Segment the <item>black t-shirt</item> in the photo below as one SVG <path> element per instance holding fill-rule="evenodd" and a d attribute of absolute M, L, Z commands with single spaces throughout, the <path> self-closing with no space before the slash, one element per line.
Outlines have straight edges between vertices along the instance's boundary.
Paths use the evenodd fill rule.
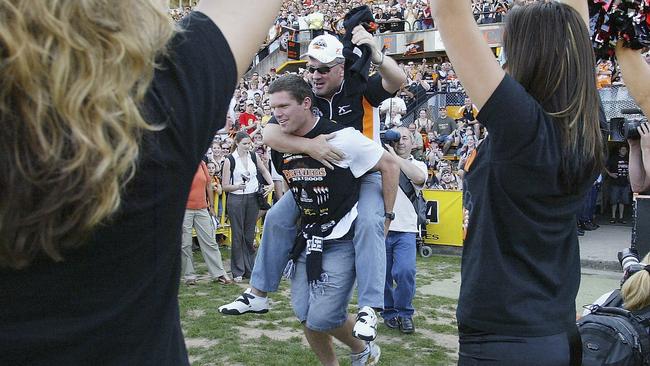
<path fill-rule="evenodd" d="M 176 35 L 171 44 L 169 58 L 161 60 L 162 68 L 156 71 L 152 86 L 146 97 L 144 109 L 148 121 L 164 127 L 161 131 L 146 133 L 141 144 L 141 155 L 135 176 L 127 186 L 120 209 L 113 219 L 98 228 L 81 248 L 64 253 L 65 261 L 57 264 L 43 258 L 23 271 L 0 270 L 0 365 L 188 365 L 188 359 L 179 320 L 178 293 L 181 263 L 181 226 L 189 191 L 194 174 L 217 129 L 223 127 L 227 110 L 236 82 L 236 65 L 228 44 L 216 25 L 203 14 L 193 13 L 182 21 L 183 32 Z"/>
<path fill-rule="evenodd" d="M 352 127 L 360 131 L 368 138 L 374 139 L 374 132 L 378 130 L 379 121 L 375 119 L 377 112 L 373 109 L 380 105 L 384 100 L 395 96 L 383 89 L 382 80 L 379 74 L 375 74 L 368 79 L 365 91 L 360 94 L 356 94 L 348 95 L 348 89 L 346 86 L 350 84 L 344 81 L 339 90 L 332 98 L 331 103 L 327 99 L 315 96 L 314 100 L 315 104 L 314 112 L 317 116 L 326 118 L 347 127 Z M 268 122 L 278 124 L 274 116 Z"/>
<path fill-rule="evenodd" d="M 611 178 L 610 179 L 613 185 L 620 186 L 625 186 L 629 184 L 629 158 L 626 156 L 622 157 L 617 153 L 610 156 L 608 160 L 607 167 L 608 171 L 618 175 L 617 179 Z"/>
<path fill-rule="evenodd" d="M 561 333 L 575 322 L 575 300 L 580 280 L 579 249 L 575 226 L 577 211 L 581 206 L 584 193 L 590 188 L 595 176 L 580 184 L 576 194 L 567 194 L 561 184 L 560 174 L 561 152 L 560 133 L 553 120 L 518 82 L 506 75 L 476 118 L 491 131 L 489 135 L 478 148 L 475 159 L 470 158 L 465 167 L 467 173 L 464 182 L 463 201 L 466 233 L 461 272 L 462 282 L 457 317 L 459 324 L 478 330 L 506 335 L 539 336 Z"/>

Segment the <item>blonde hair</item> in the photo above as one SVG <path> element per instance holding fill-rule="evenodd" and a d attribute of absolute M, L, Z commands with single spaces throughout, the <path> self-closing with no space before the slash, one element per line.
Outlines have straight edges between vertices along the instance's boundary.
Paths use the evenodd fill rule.
<path fill-rule="evenodd" d="M 630 311 L 640 310 L 650 306 L 650 273 L 646 270 L 641 270 L 631 276 L 626 280 L 621 289 L 621 295 L 624 302 L 624 307 Z M 645 265 L 650 262 L 650 254 L 647 254 L 642 261 Z"/>
<path fill-rule="evenodd" d="M 62 261 L 64 251 L 81 245 L 93 228 L 113 214 L 119 208 L 123 187 L 134 175 L 142 132 L 159 128 L 148 124 L 141 113 L 140 107 L 153 77 L 157 59 L 174 33 L 174 27 L 160 0 L 51 0 L 43 1 L 21 0 L 0 0 L 0 124 L 0 169 L 0 267 L 25 268 L 37 257 L 47 257 L 56 261 Z"/>

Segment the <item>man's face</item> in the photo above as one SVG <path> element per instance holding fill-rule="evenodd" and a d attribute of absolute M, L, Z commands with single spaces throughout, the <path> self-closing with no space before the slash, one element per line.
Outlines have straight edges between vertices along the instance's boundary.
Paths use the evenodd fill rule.
<path fill-rule="evenodd" d="M 416 129 L 416 127 L 414 123 L 412 123 L 408 125 L 408 129 L 411 133 L 415 133 Z"/>
<path fill-rule="evenodd" d="M 465 106 L 471 107 L 472 106 L 472 102 L 470 98 L 465 98 Z"/>
<path fill-rule="evenodd" d="M 619 149 L 619 155 L 622 157 L 626 156 L 627 152 L 628 152 L 627 147 L 623 146 L 622 145 Z"/>
<path fill-rule="evenodd" d="M 401 136 L 400 140 L 394 145 L 394 149 L 397 154 L 398 155 L 403 158 L 407 158 L 410 156 L 413 145 L 413 136 L 409 128 L 399 127 L 397 130 Z"/>
<path fill-rule="evenodd" d="M 269 116 L 270 116 L 272 111 L 270 106 L 264 106 L 263 109 L 264 115 Z"/>
<path fill-rule="evenodd" d="M 310 107 L 312 103 L 307 99 L 301 103 L 297 102 L 287 91 L 280 91 L 270 95 L 270 105 L 273 109 L 273 113 L 282 131 L 287 134 L 302 135 L 308 132 L 312 126 L 308 126 L 308 119 L 307 117 L 311 115 Z"/>
<path fill-rule="evenodd" d="M 447 110 L 445 109 L 440 109 L 439 112 L 439 117 L 444 119 L 445 118 L 447 117 Z"/>
<path fill-rule="evenodd" d="M 253 112 L 254 107 L 253 104 L 251 104 L 247 103 L 246 106 L 246 110 L 245 108 L 246 113 L 252 114 Z"/>
<path fill-rule="evenodd" d="M 314 71 L 311 74 L 312 88 L 315 95 L 325 98 L 329 98 L 335 94 L 340 88 L 343 81 L 344 71 L 343 64 L 330 65 L 322 63 L 315 59 L 310 57 L 307 63 L 308 70 Z M 321 69 L 322 73 L 316 69 Z"/>

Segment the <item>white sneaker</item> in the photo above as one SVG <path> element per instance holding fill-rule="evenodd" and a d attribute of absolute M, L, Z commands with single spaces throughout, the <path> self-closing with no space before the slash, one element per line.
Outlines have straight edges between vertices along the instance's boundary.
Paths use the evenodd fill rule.
<path fill-rule="evenodd" d="M 219 312 L 226 315 L 241 315 L 247 313 L 267 313 L 269 309 L 268 301 L 267 297 L 256 296 L 251 293 L 251 289 L 249 287 L 245 292 L 234 301 L 228 304 L 219 307 Z"/>
<path fill-rule="evenodd" d="M 353 329 L 353 336 L 359 339 L 367 341 L 372 341 L 376 339 L 377 335 L 377 317 L 374 310 L 368 306 L 363 306 L 360 310 L 357 316 L 356 322 Z"/>
<path fill-rule="evenodd" d="M 368 342 L 366 349 L 360 353 L 350 355 L 351 359 L 351 366 L 368 366 L 377 365 L 381 354 L 381 351 L 379 346 L 373 342 Z"/>

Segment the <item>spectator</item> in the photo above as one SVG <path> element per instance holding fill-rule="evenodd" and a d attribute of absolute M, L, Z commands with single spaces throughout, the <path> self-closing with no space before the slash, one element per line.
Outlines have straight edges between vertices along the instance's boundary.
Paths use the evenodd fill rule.
<path fill-rule="evenodd" d="M 320 12 L 320 9 L 318 5 L 314 5 L 311 12 L 305 19 L 306 23 L 307 23 L 308 29 L 312 31 L 312 37 L 316 37 L 323 34 L 324 18 L 324 14 Z"/>
<path fill-rule="evenodd" d="M 469 5 L 463 1 L 431 0 L 435 21 L 448 54 L 460 76 L 464 87 L 480 111 L 478 118 L 490 131 L 471 163 L 465 164 L 466 176 L 463 182 L 463 204 L 465 211 L 465 236 L 463 250 L 463 268 L 457 314 L 460 345 L 458 364 L 462 366 L 489 363 L 501 365 L 521 365 L 528 364 L 559 365 L 580 364 L 581 343 L 577 336 L 575 299 L 580 279 L 580 263 L 575 217 L 585 193 L 603 166 L 602 145 L 598 114 L 599 104 L 594 75 L 593 49 L 586 23 L 588 16 L 587 1 L 577 0 L 539 2 L 517 7 L 508 14 L 504 32 L 508 69 L 503 71 L 478 29 Z M 545 32 L 529 32 L 530 28 Z M 575 47 L 566 48 L 567 41 Z"/>
<path fill-rule="evenodd" d="M 422 162 L 417 160 L 411 155 L 411 151 L 415 147 L 411 132 L 406 128 L 402 127 L 397 129 L 400 133 L 401 137 L 399 142 L 387 147 L 388 151 L 397 160 L 401 171 L 407 178 L 406 187 L 400 182 L 395 203 L 395 220 L 391 221 L 386 241 L 386 278 L 384 296 L 384 309 L 382 316 L 385 325 L 393 329 L 398 329 L 403 333 L 409 334 L 414 332 L 415 328 L 412 318 L 414 311 L 412 301 L 415 294 L 416 256 L 416 236 L 419 231 L 418 226 L 418 217 L 413 205 L 412 200 L 406 193 L 417 196 L 425 184 L 427 176 L 427 166 Z M 409 188 L 408 192 L 403 190 Z"/>
<path fill-rule="evenodd" d="M 225 272 L 220 251 L 215 239 L 215 227 L 213 219 L 216 215 L 214 211 L 214 192 L 212 178 L 205 163 L 201 162 L 194 176 L 186 207 L 183 223 L 182 240 L 182 269 L 184 280 L 187 285 L 196 285 L 196 277 L 193 263 L 192 242 L 192 230 L 195 230 L 200 248 L 212 280 L 224 284 L 232 283 Z M 214 163 L 210 163 L 215 171 Z"/>
<path fill-rule="evenodd" d="M 419 131 L 417 130 L 415 122 L 409 123 L 407 128 L 410 132 L 412 140 L 412 149 L 411 153 L 417 160 L 422 161 L 424 160 L 424 145 L 423 138 Z"/>
<path fill-rule="evenodd" d="M 257 194 L 259 187 L 257 176 L 259 170 L 269 185 L 268 191 L 272 185 L 272 180 L 267 169 L 257 157 L 251 151 L 251 137 L 246 133 L 240 130 L 235 137 L 236 148 L 228 158 L 224 160 L 222 189 L 228 193 L 226 204 L 231 226 L 231 245 L 232 249 L 231 268 L 234 282 L 242 282 L 244 277 L 249 278 L 253 269 L 256 250 L 254 246 L 255 226 L 259 209 Z"/>
<path fill-rule="evenodd" d="M 448 116 L 446 107 L 439 107 L 439 113 L 438 118 L 435 123 L 433 130 L 437 136 L 437 142 L 444 145 L 442 151 L 446 155 L 449 150 L 454 139 L 452 132 L 456 130 L 457 126 L 456 121 Z"/>
<path fill-rule="evenodd" d="M 462 117 L 466 124 L 473 128 L 475 136 L 480 137 L 480 124 L 475 117 L 478 115 L 478 109 L 472 102 L 470 98 L 465 98 L 464 105 L 460 108 L 459 113 Z"/>
<path fill-rule="evenodd" d="M 254 102 L 251 100 L 247 100 L 246 103 L 245 112 L 240 114 L 239 119 L 239 123 L 240 129 L 245 130 L 251 137 L 255 133 L 259 131 L 260 124 L 257 117 L 254 113 Z"/>
<path fill-rule="evenodd" d="M 614 223 L 618 222 L 624 224 L 628 223 L 624 219 L 624 213 L 625 205 L 630 205 L 630 199 L 629 162 L 627 146 L 620 146 L 617 151 L 617 154 L 610 157 L 608 161 L 606 172 L 610 179 L 610 194 L 609 199 L 611 206 L 611 214 L 610 223 Z M 618 209 L 618 221 L 616 217 L 617 207 Z"/>
<path fill-rule="evenodd" d="M 429 117 L 427 109 L 424 108 L 419 110 L 417 119 L 415 119 L 416 126 L 416 130 L 420 132 L 424 131 L 427 134 L 433 131 L 434 123 Z M 429 139 L 430 142 L 434 140 Z"/>
<path fill-rule="evenodd" d="M 2 50 L 0 117 L 2 122 L 0 154 L 8 174 L 1 174 L 0 225 L 0 284 L 2 316 L 0 331 L 0 365 L 189 365 L 179 317 L 178 294 L 181 270 L 181 233 L 184 210 L 195 172 L 217 129 L 222 127 L 236 80 L 245 70 L 279 7 L 280 1 L 238 1 L 202 2 L 198 12 L 190 14 L 175 28 L 160 2 L 120 0 L 52 1 L 13 0 L 0 2 Z M 253 25 L 237 14 L 248 14 L 261 11 Z"/>

